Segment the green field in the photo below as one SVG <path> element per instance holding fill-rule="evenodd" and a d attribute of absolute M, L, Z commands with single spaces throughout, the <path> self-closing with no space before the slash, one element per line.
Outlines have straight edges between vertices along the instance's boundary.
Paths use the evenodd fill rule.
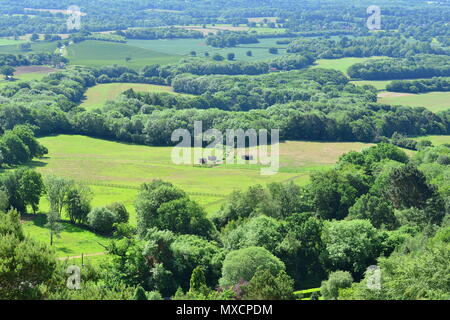
<path fill-rule="evenodd" d="M 438 146 L 444 144 L 450 144 L 450 136 L 448 135 L 440 135 L 438 136 L 424 136 L 415 138 L 415 140 L 428 140 L 432 142 L 434 144 L 432 145 Z"/>
<path fill-rule="evenodd" d="M 90 185 L 94 192 L 94 206 L 102 206 L 117 201 L 123 202 L 131 212 L 132 222 L 135 222 L 133 202 L 140 184 L 159 178 L 169 181 L 184 189 L 210 213 L 218 209 L 226 197 L 234 190 L 243 189 L 256 184 L 266 184 L 271 182 L 294 181 L 300 184 L 308 183 L 310 172 L 331 167 L 342 154 L 353 150 L 358 151 L 370 145 L 359 143 L 327 143 L 305 142 L 287 142 L 280 145 L 280 172 L 272 176 L 264 176 L 260 174 L 260 167 L 256 165 L 223 165 L 211 168 L 188 165 L 174 165 L 171 160 L 171 147 L 151 147 L 113 142 L 81 136 L 60 135 L 39 139 L 49 150 L 48 157 L 34 161 L 33 165 L 43 174 L 54 174 L 70 178 Z M 45 212 L 48 207 L 44 199 L 41 204 L 41 210 Z"/>
<path fill-rule="evenodd" d="M 179 61 L 181 57 L 175 54 L 168 54 L 128 45 L 122 43 L 106 42 L 89 40 L 70 45 L 67 49 L 67 57 L 72 65 L 98 66 L 111 65 L 115 64 L 122 65 L 135 69 L 138 69 L 146 65 L 175 63 Z M 126 58 L 131 58 L 131 61 L 126 61 Z"/>
<path fill-rule="evenodd" d="M 86 97 L 81 106 L 87 110 L 90 110 L 96 108 L 102 108 L 105 103 L 110 100 L 113 100 L 119 96 L 120 94 L 129 89 L 140 92 L 161 92 L 177 94 L 172 89 L 170 86 L 162 86 L 146 84 L 126 83 L 110 83 L 108 84 L 100 84 L 95 86 L 88 89 L 85 95 Z"/>
<path fill-rule="evenodd" d="M 362 63 L 366 61 L 375 59 L 386 58 L 384 57 L 378 57 L 360 58 L 348 57 L 350 58 L 332 59 L 320 59 L 315 62 L 315 66 L 312 68 L 317 68 L 334 69 L 342 72 L 346 74 L 349 67 L 353 65 L 358 63 Z"/>
<path fill-rule="evenodd" d="M 20 54 L 25 55 L 29 53 L 37 53 L 54 52 L 57 48 L 57 43 L 55 42 L 40 42 L 32 43 L 31 46 L 31 50 L 29 51 L 23 52 L 25 51 L 20 50 L 18 44 L 22 43 L 24 41 L 16 41 L 15 44 L 1 45 L 0 46 L 0 54 Z"/>
<path fill-rule="evenodd" d="M 229 53 L 235 53 L 237 61 L 253 61 L 269 59 L 277 55 L 270 54 L 268 50 L 271 47 L 275 47 L 279 48 L 279 55 L 286 53 L 286 45 L 277 45 L 276 42 L 281 39 L 277 38 L 268 38 L 266 39 L 259 39 L 260 43 L 256 44 L 248 44 L 231 48 L 216 48 L 209 46 L 207 46 L 204 39 L 178 39 L 168 40 L 164 39 L 160 40 L 130 40 L 126 43 L 131 46 L 155 51 L 173 55 L 190 56 L 191 51 L 195 51 L 198 56 L 203 56 L 205 52 L 208 52 L 211 56 L 216 53 L 226 56 Z M 245 54 L 250 50 L 254 53 L 252 57 L 249 57 Z"/>
<path fill-rule="evenodd" d="M 49 73 L 54 71 L 55 69 L 48 68 L 48 72 L 28 72 L 16 74 L 14 76 L 14 80 L 5 80 L 2 76 L 0 79 L 0 87 L 7 86 L 5 85 L 11 84 L 15 84 L 23 82 L 31 81 L 36 80 L 40 80 L 45 77 Z M 33 68 L 33 66 L 29 66 L 31 67 L 20 67 L 16 68 L 16 72 L 18 70 L 22 70 L 28 68 Z M 43 66 L 38 66 L 41 67 Z"/>
<path fill-rule="evenodd" d="M 349 82 L 359 86 L 367 85 L 371 85 L 375 87 L 377 90 L 381 91 L 385 91 L 388 84 L 391 83 L 391 80 L 377 80 L 371 81 L 367 80 L 359 80 L 355 81 L 351 81 Z"/>
<path fill-rule="evenodd" d="M 406 94 L 402 96 L 383 97 L 378 99 L 378 102 L 383 103 L 395 105 L 401 105 L 415 107 L 424 107 L 433 112 L 436 112 L 446 110 L 450 108 L 450 92 L 429 92 L 431 93 L 419 94 Z"/>
<path fill-rule="evenodd" d="M 24 42 L 24 41 L 19 40 L 15 40 L 11 39 L 0 38 L 0 46 L 15 45 L 17 45 Z"/>
<path fill-rule="evenodd" d="M 53 246 L 55 249 L 58 257 L 70 257 L 85 254 L 93 254 L 103 252 L 104 248 L 98 243 L 106 244 L 109 239 L 95 234 L 87 230 L 68 223 L 63 223 L 64 229 L 60 234 L 60 238 L 54 238 Z M 30 236 L 35 239 L 49 244 L 50 242 L 49 230 L 44 226 L 46 222 L 46 215 L 38 215 L 30 219 L 26 219 L 23 224 L 25 234 Z"/>

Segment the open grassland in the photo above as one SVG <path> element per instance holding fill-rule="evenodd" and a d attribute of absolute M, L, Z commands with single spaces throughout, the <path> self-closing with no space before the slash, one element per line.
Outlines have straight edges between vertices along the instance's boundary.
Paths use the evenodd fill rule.
<path fill-rule="evenodd" d="M 342 72 L 347 75 L 347 71 L 349 67 L 353 65 L 358 63 L 362 63 L 366 61 L 375 59 L 386 58 L 384 57 L 375 57 L 361 58 L 347 57 L 349 58 L 333 59 L 320 59 L 315 62 L 315 66 L 313 66 L 313 68 L 317 68 L 334 69 Z"/>
<path fill-rule="evenodd" d="M 243 31 L 256 33 L 261 34 L 278 34 L 286 32 L 286 28 L 270 28 L 265 25 L 264 26 L 258 25 L 254 27 L 250 27 L 246 24 L 235 25 L 227 24 L 208 24 L 204 25 L 177 26 L 177 27 L 201 32 L 205 35 L 214 34 L 220 31 L 237 31 L 235 32 Z M 260 18 L 262 22 L 263 18 Z"/>
<path fill-rule="evenodd" d="M 70 45 L 67 49 L 67 57 L 72 65 L 100 66 L 117 64 L 129 67 L 134 69 L 138 69 L 146 65 L 157 64 L 177 63 L 181 57 L 179 55 L 163 53 L 121 43 L 107 42 L 89 40 L 79 43 Z"/>
<path fill-rule="evenodd" d="M 269 53 L 269 48 L 274 47 L 279 49 L 279 55 L 280 55 L 286 52 L 286 45 L 279 45 L 275 42 L 281 39 L 277 38 L 268 38 L 266 39 L 259 39 L 260 43 L 254 44 L 246 44 L 231 48 L 216 48 L 206 45 L 205 40 L 203 39 L 174 39 L 170 40 L 166 39 L 154 40 L 130 40 L 126 43 L 130 46 L 156 51 L 171 55 L 189 56 L 192 51 L 196 52 L 197 56 L 203 56 L 207 51 L 211 56 L 217 53 L 225 56 L 229 53 L 235 53 L 237 61 L 252 61 L 269 59 L 278 56 Z M 252 56 L 247 56 L 247 51 L 252 51 Z"/>
<path fill-rule="evenodd" d="M 424 107 L 433 112 L 436 112 L 446 110 L 450 108 L 450 92 L 433 92 L 421 94 L 399 94 L 387 92 L 379 95 L 378 102 L 383 103 L 395 105 L 401 105 L 415 107 Z"/>
<path fill-rule="evenodd" d="M 17 40 L 6 38 L 0 38 L 0 46 L 4 46 L 17 45 L 24 42 L 24 41 Z"/>
<path fill-rule="evenodd" d="M 20 54 L 25 55 L 29 53 L 49 53 L 54 52 L 57 48 L 57 42 L 36 42 L 31 44 L 31 48 L 30 51 L 25 52 L 21 50 L 20 51 L 19 44 L 23 42 L 24 41 L 16 41 L 15 44 L 1 45 L 0 46 L 0 54 Z"/>
<path fill-rule="evenodd" d="M 102 108 L 107 101 L 112 100 L 116 98 L 122 93 L 127 90 L 132 89 L 138 92 L 162 92 L 176 94 L 170 86 L 162 86 L 146 84 L 128 83 L 110 83 L 108 84 L 100 84 L 95 86 L 88 89 L 86 93 L 86 97 L 81 106 L 88 110 L 96 108 Z"/>
<path fill-rule="evenodd" d="M 119 143 L 79 136 L 60 135 L 39 139 L 49 150 L 48 157 L 34 161 L 31 165 L 45 175 L 54 174 L 70 178 L 89 185 L 94 195 L 92 207 L 104 206 L 116 202 L 123 202 L 130 212 L 130 223 L 136 224 L 134 202 L 140 184 L 158 178 L 169 181 L 182 188 L 196 201 L 210 213 L 218 210 L 228 194 L 234 190 L 246 188 L 257 183 L 264 184 L 276 181 L 292 181 L 303 185 L 309 182 L 311 172 L 331 167 L 342 154 L 352 150 L 359 151 L 369 146 L 368 144 L 354 143 L 285 142 L 280 145 L 280 173 L 273 176 L 261 176 L 258 165 L 237 165 L 210 167 L 196 167 L 189 165 L 174 165 L 171 160 L 171 147 L 151 147 Z M 59 238 L 55 238 L 53 246 L 60 260 L 70 257 L 70 263 L 81 263 L 81 254 L 85 254 L 83 261 L 98 265 L 109 258 L 102 253 L 109 238 L 99 236 L 83 228 L 64 222 L 64 230 Z M 37 240 L 48 243 L 50 239 L 48 230 L 45 226 L 45 215 L 39 215 L 30 219 L 25 219 L 23 224 L 26 234 Z M 40 211 L 46 213 L 50 207 L 44 197 L 41 202 Z M 253 148 L 250 153 L 256 152 Z"/>
<path fill-rule="evenodd" d="M 201 167 L 189 165 L 174 165 L 171 159 L 172 147 L 151 147 L 119 143 L 80 136 L 59 135 L 39 139 L 49 150 L 49 156 L 32 163 L 43 175 L 54 174 L 72 179 L 85 183 L 91 187 L 94 193 L 94 206 L 107 205 L 116 201 L 123 202 L 130 211 L 132 223 L 136 223 L 133 203 L 140 184 L 159 178 L 173 183 L 186 191 L 210 213 L 218 209 L 226 197 L 234 190 L 243 189 L 259 183 L 264 185 L 271 182 L 293 181 L 300 184 L 307 184 L 311 172 L 331 167 L 342 154 L 352 150 L 359 151 L 370 145 L 359 143 L 288 142 L 280 144 L 280 173 L 270 176 L 260 175 L 260 165 L 235 164 L 212 167 Z M 41 209 L 44 213 L 48 206 L 43 199 Z"/>
<path fill-rule="evenodd" d="M 13 80 L 8 80 L 0 79 L 0 87 L 10 84 L 15 84 L 23 82 L 31 81 L 36 80 L 40 80 L 50 73 L 58 70 L 53 68 L 42 66 L 23 66 L 21 67 L 15 67 L 16 71 L 15 71 Z"/>
<path fill-rule="evenodd" d="M 101 244 L 105 245 L 109 240 L 108 238 L 97 235 L 83 228 L 72 225 L 73 224 L 62 222 L 64 229 L 60 234 L 60 238 L 54 237 L 53 247 L 56 251 L 57 256 L 58 258 L 77 256 L 83 254 L 96 254 L 105 251 Z M 46 215 L 38 215 L 24 220 L 23 223 L 25 234 L 39 241 L 50 244 L 50 239 L 49 230 L 45 227 L 46 221 Z"/>
<path fill-rule="evenodd" d="M 434 144 L 432 145 L 438 146 L 444 144 L 450 144 L 450 135 L 440 135 L 436 136 L 424 136 L 415 138 L 415 140 L 428 140 L 432 142 Z"/>
<path fill-rule="evenodd" d="M 371 85 L 375 87 L 377 90 L 381 91 L 385 91 L 388 84 L 391 83 L 391 80 L 377 80 L 373 81 L 365 80 L 359 80 L 355 81 L 349 81 L 352 83 L 359 86 L 367 85 Z"/>

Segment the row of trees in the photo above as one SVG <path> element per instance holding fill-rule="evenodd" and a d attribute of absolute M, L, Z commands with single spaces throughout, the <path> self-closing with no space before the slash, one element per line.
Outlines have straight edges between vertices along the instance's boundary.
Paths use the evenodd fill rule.
<path fill-rule="evenodd" d="M 437 91 L 443 92 L 450 91 L 450 78 L 435 78 L 431 79 L 407 80 L 397 80 L 393 81 L 386 86 L 386 89 L 389 91 L 398 92 L 415 93 L 421 93 Z"/>
<path fill-rule="evenodd" d="M 141 28 L 131 29 L 123 31 L 118 31 L 114 33 L 118 35 L 122 36 L 128 39 L 143 39 L 147 40 L 164 39 L 187 39 L 192 38 L 196 39 L 203 38 L 203 34 L 198 31 L 181 28 L 169 27 L 171 28 Z"/>
<path fill-rule="evenodd" d="M 444 55 L 450 53 L 449 49 L 433 43 L 429 40 L 425 41 L 420 41 L 406 38 L 399 35 L 389 35 L 378 34 L 374 36 L 351 38 L 344 36 L 336 40 L 323 38 L 315 39 L 307 39 L 302 38 L 293 40 L 288 47 L 287 51 L 291 53 L 296 53 L 304 55 L 310 55 L 322 59 L 334 59 L 346 57 L 360 57 L 387 56 L 397 58 L 401 58 L 413 56 L 419 54 L 429 54 Z"/>
<path fill-rule="evenodd" d="M 222 31 L 216 32 L 218 33 L 208 35 L 206 39 L 206 44 L 214 47 L 218 47 L 222 48 L 227 47 L 234 47 L 240 44 L 250 44 L 259 43 L 258 37 L 254 34 L 251 34 L 247 32 L 240 32 Z"/>
<path fill-rule="evenodd" d="M 348 75 L 353 78 L 358 78 L 368 80 L 380 80 L 403 79 L 425 78 L 438 77 L 446 77 L 450 76 L 450 56 L 446 55 L 417 55 L 415 56 L 403 59 L 378 59 L 352 65 L 348 70 Z"/>
<path fill-rule="evenodd" d="M 63 57 L 61 57 L 52 53 L 32 53 L 25 55 L 17 54 L 19 55 L 9 54 L 0 54 L 0 66 L 4 66 L 4 65 L 16 67 L 17 66 L 40 65 L 52 65 L 57 56 L 59 60 L 62 59 L 62 62 L 68 62 L 68 60 Z"/>
<path fill-rule="evenodd" d="M 383 105 L 376 104 L 376 88 L 359 87 L 349 83 L 344 75 L 336 71 L 313 69 L 300 72 L 276 73 L 253 77 L 251 82 L 244 76 L 209 76 L 198 77 L 190 75 L 177 76 L 172 82 L 177 92 L 199 94 L 195 98 L 166 94 L 138 94 L 130 91 L 114 102 L 108 103 L 102 111 L 85 111 L 77 106 L 87 88 L 96 84 L 98 79 L 111 76 L 126 80 L 125 74 L 130 74 L 126 68 L 110 67 L 99 69 L 77 67 L 68 71 L 52 74 L 38 82 L 11 84 L 0 89 L 3 105 L 0 111 L 0 128 L 4 131 L 13 129 L 17 124 L 28 123 L 35 126 L 37 134 L 74 133 L 123 141 L 155 145 L 171 145 L 171 132 L 178 128 L 192 129 L 194 120 L 203 121 L 206 128 L 213 126 L 221 130 L 232 128 L 244 128 L 265 129 L 280 128 L 283 139 L 327 140 L 338 141 L 380 141 L 383 136 L 389 138 L 396 132 L 406 136 L 429 134 L 447 134 L 449 129 L 449 115 L 446 111 L 436 115 L 424 109 Z M 161 67 L 143 69 L 147 75 L 171 69 Z M 167 78 L 157 78 L 170 81 L 170 73 L 166 73 Z"/>

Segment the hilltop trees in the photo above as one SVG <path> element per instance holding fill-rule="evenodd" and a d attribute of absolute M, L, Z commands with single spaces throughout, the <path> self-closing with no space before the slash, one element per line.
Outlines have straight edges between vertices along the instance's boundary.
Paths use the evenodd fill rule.
<path fill-rule="evenodd" d="M 256 36 L 245 32 L 221 31 L 215 34 L 210 34 L 206 39 L 206 44 L 214 47 L 218 47 L 222 48 L 227 47 L 233 47 L 240 44 L 245 44 L 260 43 Z"/>
<path fill-rule="evenodd" d="M 6 214 L 0 212 L 0 298 L 8 300 L 37 299 L 42 298 L 41 285 L 50 285 L 56 269 L 56 258 L 53 252 L 45 245 L 28 238 L 24 235 L 19 218 L 19 214 L 13 210 Z"/>
<path fill-rule="evenodd" d="M 4 75 L 6 80 L 8 80 L 14 75 L 15 69 L 13 67 L 5 65 L 0 67 L 0 74 Z"/>
<path fill-rule="evenodd" d="M 325 246 L 326 262 L 330 270 L 348 270 L 353 273 L 361 275 L 369 265 L 375 262 L 381 251 L 381 240 L 377 230 L 367 220 L 354 220 L 350 221 L 343 221 L 325 222 L 322 238 Z"/>
<path fill-rule="evenodd" d="M 341 271 L 336 271 L 331 273 L 330 274 L 328 280 L 322 282 L 321 287 L 321 293 L 325 300 L 334 300 L 338 299 L 339 293 L 339 289 L 343 289 L 348 288 L 353 284 L 353 278 L 349 272 Z"/>
<path fill-rule="evenodd" d="M 87 187 L 79 185 L 71 185 L 68 190 L 64 201 L 70 221 L 73 223 L 88 223 L 88 215 L 91 210 L 91 201 L 93 196 L 91 190 Z"/>
<path fill-rule="evenodd" d="M 226 256 L 224 262 L 223 262 L 222 277 L 219 282 L 221 286 L 235 286 L 240 280 L 248 281 L 252 280 L 257 271 L 262 270 L 266 270 L 275 276 L 286 269 L 282 261 L 265 249 L 260 247 L 248 247 L 240 250 L 232 251 Z"/>
<path fill-rule="evenodd" d="M 27 206 L 31 206 L 34 214 L 38 211 L 40 199 L 45 192 L 45 186 L 41 174 L 34 171 L 33 169 L 21 168 L 15 171 L 11 171 L 4 174 L 0 177 L 0 185 L 5 193 L 6 199 L 5 203 L 7 208 L 12 208 L 22 213 L 27 213 Z"/>
<path fill-rule="evenodd" d="M 23 164 L 31 160 L 35 157 L 41 157 L 49 151 L 35 139 L 33 131 L 28 126 L 20 125 L 15 127 L 11 130 L 7 130 L 0 138 L 1 159 L 2 163 L 10 166 L 14 165 Z"/>
<path fill-rule="evenodd" d="M 51 175 L 46 177 L 45 182 L 47 193 L 46 191 L 46 196 L 50 204 L 50 211 L 57 213 L 60 217 L 67 200 L 67 197 L 70 191 L 74 184 L 74 182 L 63 178 L 54 176 L 55 175 Z"/>
<path fill-rule="evenodd" d="M 206 218 L 206 213 L 194 202 L 188 199 L 187 195 L 181 190 L 166 182 L 156 180 L 151 183 L 142 185 L 141 190 L 136 200 L 136 206 L 138 217 L 138 231 L 140 235 L 144 235 L 147 229 L 154 227 L 164 230 L 169 230 L 176 233 L 189 234 L 196 234 L 204 236 L 210 236 L 213 231 L 213 226 L 210 221 Z"/>
<path fill-rule="evenodd" d="M 253 300 L 293 300 L 294 298 L 293 291 L 294 293 L 294 282 L 284 271 L 280 271 L 277 275 L 273 275 L 269 270 L 258 270 L 249 282 L 244 288 L 244 299 Z"/>

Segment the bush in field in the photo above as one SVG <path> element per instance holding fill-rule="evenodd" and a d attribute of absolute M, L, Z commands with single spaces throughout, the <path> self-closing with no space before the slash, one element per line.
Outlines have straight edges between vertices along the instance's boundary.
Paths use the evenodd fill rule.
<path fill-rule="evenodd" d="M 220 282 L 220 286 L 231 286 L 237 284 L 240 280 L 250 281 L 258 270 L 268 270 L 271 274 L 276 275 L 285 270 L 285 266 L 284 263 L 267 250 L 260 247 L 249 247 L 247 248 L 233 251 L 228 254 L 223 262 L 222 275 Z"/>
<path fill-rule="evenodd" d="M 106 207 L 109 210 L 115 214 L 117 218 L 117 222 L 120 223 L 127 223 L 129 219 L 129 214 L 125 206 L 121 203 L 116 202 Z"/>
<path fill-rule="evenodd" d="M 96 208 L 88 214 L 88 220 L 89 224 L 96 232 L 104 234 L 111 234 L 113 230 L 113 224 L 117 222 L 117 216 L 113 212 L 106 208 L 100 207 L 101 208 Z"/>
<path fill-rule="evenodd" d="M 330 274 L 328 280 L 322 282 L 321 289 L 321 293 L 325 300 L 336 300 L 339 295 L 339 289 L 343 289 L 348 288 L 353 284 L 353 278 L 349 272 L 341 271 L 337 271 Z"/>

